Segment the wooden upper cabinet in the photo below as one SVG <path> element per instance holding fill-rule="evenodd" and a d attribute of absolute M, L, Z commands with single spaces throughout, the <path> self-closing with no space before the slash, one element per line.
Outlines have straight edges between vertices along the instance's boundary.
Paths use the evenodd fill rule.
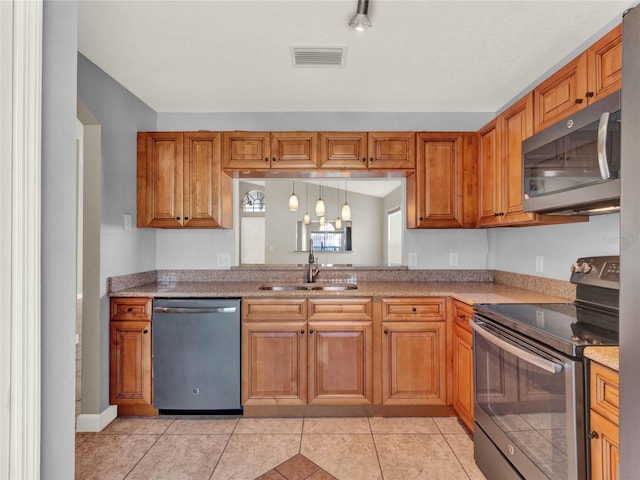
<path fill-rule="evenodd" d="M 499 215 L 500 209 L 502 178 L 502 171 L 500 159 L 500 139 L 499 118 L 496 118 L 479 131 L 479 163 L 478 186 L 478 213 L 479 215 L 478 226 L 494 226 L 500 224 Z"/>
<path fill-rule="evenodd" d="M 138 136 L 137 215 L 137 227 L 179 228 L 230 228 L 232 224 L 232 179 L 221 171 L 220 133 L 212 132 L 140 132 Z"/>
<path fill-rule="evenodd" d="M 622 76 L 622 25 L 619 25 L 599 40 L 587 50 L 588 85 L 589 89 L 587 95 L 590 104 L 608 95 L 621 88 Z"/>
<path fill-rule="evenodd" d="M 270 132 L 223 132 L 223 168 L 228 169 L 247 169 L 251 170 L 258 169 L 269 169 L 271 160 L 270 141 Z"/>
<path fill-rule="evenodd" d="M 414 169 L 416 164 L 415 148 L 416 148 L 415 132 L 368 132 L 368 149 L 369 169 Z"/>
<path fill-rule="evenodd" d="M 317 168 L 318 132 L 271 132 L 271 169 L 313 169 Z"/>
<path fill-rule="evenodd" d="M 320 132 L 320 152 L 318 162 L 318 166 L 323 169 L 332 170 L 366 170 L 368 162 L 367 157 L 367 133 L 359 132 Z"/>
<path fill-rule="evenodd" d="M 539 85 L 534 91 L 535 97 L 535 123 L 534 130 L 538 132 L 609 94 L 621 88 L 622 54 L 622 29 L 620 25 L 599 40 L 587 50 Z"/>
<path fill-rule="evenodd" d="M 415 209 L 407 209 L 408 214 L 407 223 L 408 228 L 458 228 L 475 226 L 477 205 L 476 198 L 476 165 L 477 135 L 473 133 L 418 133 L 417 138 L 417 153 L 416 174 L 407 179 L 407 200 L 415 205 Z"/>

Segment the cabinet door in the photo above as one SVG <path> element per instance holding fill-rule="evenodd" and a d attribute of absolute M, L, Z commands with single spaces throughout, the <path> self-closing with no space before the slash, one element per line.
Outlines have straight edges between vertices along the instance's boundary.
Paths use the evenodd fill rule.
<path fill-rule="evenodd" d="M 110 329 L 110 403 L 118 405 L 152 405 L 151 322 L 147 321 L 111 321 Z"/>
<path fill-rule="evenodd" d="M 496 118 L 479 131 L 479 167 L 478 186 L 479 200 L 478 209 L 479 217 L 478 226 L 491 226 L 500 224 L 500 195 L 502 172 L 500 158 L 500 132 L 498 126 L 499 118 Z"/>
<path fill-rule="evenodd" d="M 473 391 L 473 364 L 472 335 L 470 330 L 461 320 L 456 319 L 454 323 L 453 342 L 453 405 L 460 419 L 467 429 L 472 432 L 474 417 L 473 410 L 474 404 Z"/>
<path fill-rule="evenodd" d="M 143 227 L 182 228 L 183 221 L 183 134 L 179 132 L 150 132 L 148 133 L 138 133 L 137 184 L 137 227 Z"/>
<path fill-rule="evenodd" d="M 270 132 L 223 132 L 223 168 L 229 170 L 256 170 L 269 169 L 271 160 L 270 141 Z"/>
<path fill-rule="evenodd" d="M 445 321 L 441 322 L 383 322 L 382 349 L 382 400 L 384 405 L 446 405 L 446 344 Z"/>
<path fill-rule="evenodd" d="M 373 400 L 372 322 L 357 321 L 351 322 L 337 320 L 326 322 L 308 322 L 308 374 L 309 404 L 357 405 L 372 404 Z"/>
<path fill-rule="evenodd" d="M 221 134 L 212 132 L 190 132 L 184 134 L 184 219 L 183 224 L 188 227 L 219 228 L 224 227 L 228 228 L 232 226 L 232 178 L 222 172 L 221 157 Z"/>
<path fill-rule="evenodd" d="M 534 89 L 534 116 L 535 120 L 534 131 L 538 132 L 567 116 L 587 106 L 587 53 L 584 52 Z"/>
<path fill-rule="evenodd" d="M 417 228 L 441 228 L 445 227 L 460 228 L 464 226 L 463 210 L 464 204 L 464 178 L 463 135 L 459 133 L 446 134 L 420 133 L 418 137 L 418 147 L 415 179 L 417 196 L 416 203 Z"/>
<path fill-rule="evenodd" d="M 503 187 L 502 206 L 499 210 L 505 214 L 501 219 L 501 224 L 516 224 L 532 222 L 536 219 L 534 213 L 524 213 L 522 205 L 522 141 L 533 134 L 533 94 L 529 93 L 502 114 L 502 133 L 501 137 L 502 143 L 502 162 L 503 172 L 501 177 L 504 182 Z"/>
<path fill-rule="evenodd" d="M 320 132 L 320 153 L 318 161 L 318 167 L 325 169 L 335 169 L 340 170 L 344 169 L 355 170 L 360 170 L 367 169 L 367 133 L 353 132 Z"/>
<path fill-rule="evenodd" d="M 415 144 L 416 141 L 414 132 L 368 132 L 368 145 L 369 169 L 414 169 L 416 165 Z"/>
<path fill-rule="evenodd" d="M 622 78 L 622 26 L 619 25 L 592 46 L 587 50 L 588 74 L 588 89 L 587 96 L 591 104 L 621 88 Z"/>
<path fill-rule="evenodd" d="M 245 322 L 242 326 L 242 378 L 241 391 L 243 405 L 304 405 L 306 401 L 306 366 L 307 326 L 306 322 L 292 322 Z"/>
<path fill-rule="evenodd" d="M 590 436 L 591 460 L 591 480 L 617 480 L 619 477 L 619 427 L 615 424 L 593 410 L 590 410 L 590 416 L 591 432 Z"/>
<path fill-rule="evenodd" d="M 276 169 L 317 169 L 318 132 L 271 132 L 271 168 Z"/>

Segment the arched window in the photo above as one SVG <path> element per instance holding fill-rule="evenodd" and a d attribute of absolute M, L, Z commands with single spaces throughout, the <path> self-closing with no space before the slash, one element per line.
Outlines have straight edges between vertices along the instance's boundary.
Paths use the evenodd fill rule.
<path fill-rule="evenodd" d="M 261 213 L 265 212 L 265 206 L 264 193 L 260 190 L 252 190 L 246 193 L 242 201 L 242 208 L 243 212 L 257 213 Z"/>

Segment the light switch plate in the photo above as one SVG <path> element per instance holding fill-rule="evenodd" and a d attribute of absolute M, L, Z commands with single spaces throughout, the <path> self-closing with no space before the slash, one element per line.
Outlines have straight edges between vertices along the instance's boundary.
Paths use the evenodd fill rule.
<path fill-rule="evenodd" d="M 450 266 L 458 266 L 459 262 L 458 253 L 450 253 Z"/>
<path fill-rule="evenodd" d="M 414 267 L 418 265 L 417 254 L 417 252 L 409 252 L 408 257 L 408 262 L 409 266 L 414 266 Z"/>
<path fill-rule="evenodd" d="M 536 262 L 535 266 L 536 272 L 543 272 L 544 268 L 544 257 L 542 256 L 536 256 Z"/>
<path fill-rule="evenodd" d="M 217 266 L 222 267 L 229 267 L 230 265 L 230 254 L 228 253 L 218 253 L 217 256 Z"/>
<path fill-rule="evenodd" d="M 131 214 L 124 213 L 126 214 L 123 215 L 124 229 L 125 230 L 129 231 L 132 230 L 132 218 Z"/>

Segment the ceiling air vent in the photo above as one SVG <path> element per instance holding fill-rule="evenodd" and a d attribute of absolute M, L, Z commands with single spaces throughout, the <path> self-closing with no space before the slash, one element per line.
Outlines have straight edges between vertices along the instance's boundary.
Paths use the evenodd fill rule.
<path fill-rule="evenodd" d="M 347 46 L 341 46 L 320 47 L 314 46 L 291 46 L 290 48 L 293 66 L 296 67 L 343 67 L 346 54 Z"/>

